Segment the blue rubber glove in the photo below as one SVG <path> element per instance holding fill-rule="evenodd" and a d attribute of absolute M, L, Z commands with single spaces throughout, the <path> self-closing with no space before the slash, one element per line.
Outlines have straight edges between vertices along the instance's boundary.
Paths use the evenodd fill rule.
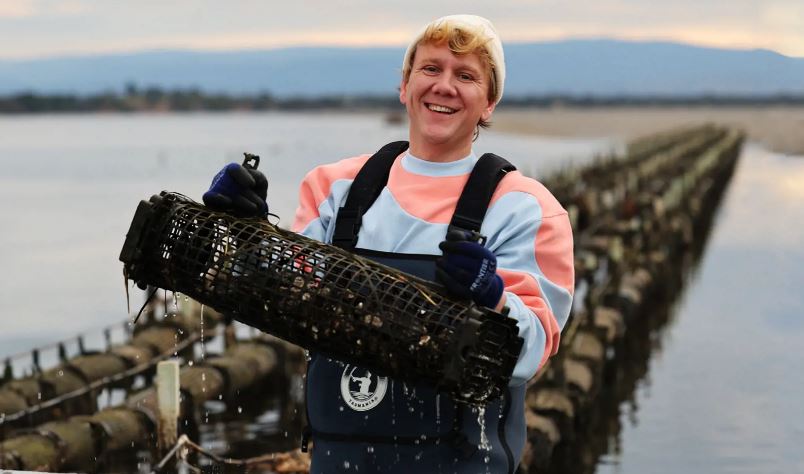
<path fill-rule="evenodd" d="M 230 163 L 218 172 L 213 179 L 208 191 L 203 194 L 203 201 L 206 206 L 214 210 L 229 213 L 239 217 L 267 216 L 268 212 L 268 206 L 266 201 L 268 184 L 267 178 L 258 170 L 246 167 L 237 163 Z"/>
<path fill-rule="evenodd" d="M 453 295 L 460 298 L 470 299 L 479 305 L 494 309 L 499 302 L 502 296 L 504 286 L 501 278 L 496 272 L 497 261 L 495 255 L 481 244 L 470 240 L 472 234 L 459 230 L 450 230 L 445 240 L 438 245 L 444 255 L 436 261 L 436 277 L 447 289 Z"/>

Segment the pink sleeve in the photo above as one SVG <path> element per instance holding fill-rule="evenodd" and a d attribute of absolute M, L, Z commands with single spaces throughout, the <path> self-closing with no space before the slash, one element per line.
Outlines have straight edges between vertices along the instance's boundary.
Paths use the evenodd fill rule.
<path fill-rule="evenodd" d="M 299 202 L 291 228 L 293 232 L 300 232 L 307 228 L 314 220 L 321 217 L 320 212 L 321 205 L 330 198 L 332 185 L 335 181 L 343 179 L 352 180 L 363 165 L 371 155 L 362 155 L 347 159 L 331 164 L 316 167 L 305 176 L 300 187 Z"/>
<path fill-rule="evenodd" d="M 540 357 L 539 366 L 543 365 L 548 358 L 557 352 L 560 342 L 560 334 L 569 316 L 574 288 L 573 234 L 567 213 L 556 199 L 541 183 L 515 172 L 503 180 L 493 198 L 492 203 L 509 193 L 516 193 L 516 197 L 522 197 L 513 206 L 506 209 L 510 214 L 509 226 L 515 229 L 505 240 L 506 244 L 500 250 L 498 272 L 503 280 L 506 292 L 514 293 L 538 320 L 544 331 L 544 350 L 534 357 Z"/>

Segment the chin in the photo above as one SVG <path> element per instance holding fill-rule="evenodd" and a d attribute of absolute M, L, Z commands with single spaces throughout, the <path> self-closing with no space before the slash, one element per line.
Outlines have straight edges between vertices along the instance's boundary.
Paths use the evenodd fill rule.
<path fill-rule="evenodd" d="M 428 134 L 426 136 L 429 141 L 434 144 L 445 145 L 443 144 L 453 143 L 457 145 L 462 144 L 466 141 L 471 141 L 471 135 L 467 136 L 464 134 L 460 134 L 454 131 L 445 131 L 443 132 Z"/>

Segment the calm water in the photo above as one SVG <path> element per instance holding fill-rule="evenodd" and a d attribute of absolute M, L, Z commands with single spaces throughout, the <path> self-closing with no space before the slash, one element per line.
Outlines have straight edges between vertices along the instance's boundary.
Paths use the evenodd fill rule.
<path fill-rule="evenodd" d="M 670 321 L 654 343 L 655 350 L 631 400 L 620 407 L 620 433 L 598 465 L 596 473 L 804 473 L 804 407 L 804 358 L 801 353 L 804 341 L 804 157 L 785 157 L 751 145 L 745 148 L 733 180 L 727 191 L 703 256 L 679 300 L 671 311 Z"/>
<path fill-rule="evenodd" d="M 199 201 L 216 171 L 228 161 L 242 161 L 242 151 L 261 154 L 261 169 L 270 177 L 269 200 L 272 211 L 281 217 L 281 226 L 291 225 L 300 181 L 313 166 L 378 149 L 383 144 L 406 137 L 406 125 L 386 125 L 381 114 L 347 115 L 269 113 L 248 114 L 0 116 L 0 262 L 0 312 L 7 323 L 0 332 L 0 356 L 126 318 L 126 306 L 119 252 L 138 201 L 164 190 L 178 191 Z M 476 149 L 494 151 L 527 171 L 538 173 L 609 150 L 615 143 L 609 139 L 563 140 L 515 137 L 483 132 Z M 132 296 L 132 307 L 143 298 L 138 294 Z"/>
<path fill-rule="evenodd" d="M 261 168 L 270 176 L 269 202 L 285 226 L 291 222 L 299 181 L 312 166 L 376 149 L 383 143 L 405 137 L 405 126 L 388 126 L 378 115 L 275 114 L 121 115 L 0 117 L 0 124 L 0 284 L 0 313 L 6 323 L 0 332 L 0 356 L 126 318 L 121 264 L 116 260 L 137 202 L 165 188 L 199 199 L 213 174 L 226 162 L 241 159 L 243 150 L 262 155 Z M 680 298 L 630 401 L 620 407 L 618 432 L 597 466 L 597 473 L 804 473 L 804 459 L 800 445 L 804 437 L 804 382 L 800 349 L 804 342 L 804 157 L 784 157 L 750 145 L 744 152 L 697 270 Z M 504 155 L 522 169 L 538 175 L 615 147 L 615 141 L 601 138 L 570 141 L 517 137 L 485 132 L 475 148 Z M 142 297 L 134 294 L 132 306 Z"/>

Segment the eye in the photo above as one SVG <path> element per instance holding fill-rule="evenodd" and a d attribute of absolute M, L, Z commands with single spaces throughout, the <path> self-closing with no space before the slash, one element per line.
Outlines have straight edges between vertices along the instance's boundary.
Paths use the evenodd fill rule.
<path fill-rule="evenodd" d="M 467 72 L 463 72 L 458 75 L 458 76 L 461 81 L 470 82 L 474 81 L 474 76 L 471 74 Z"/>
<path fill-rule="evenodd" d="M 421 68 L 421 71 L 429 75 L 435 74 L 439 71 L 437 67 L 433 65 L 426 65 Z"/>

